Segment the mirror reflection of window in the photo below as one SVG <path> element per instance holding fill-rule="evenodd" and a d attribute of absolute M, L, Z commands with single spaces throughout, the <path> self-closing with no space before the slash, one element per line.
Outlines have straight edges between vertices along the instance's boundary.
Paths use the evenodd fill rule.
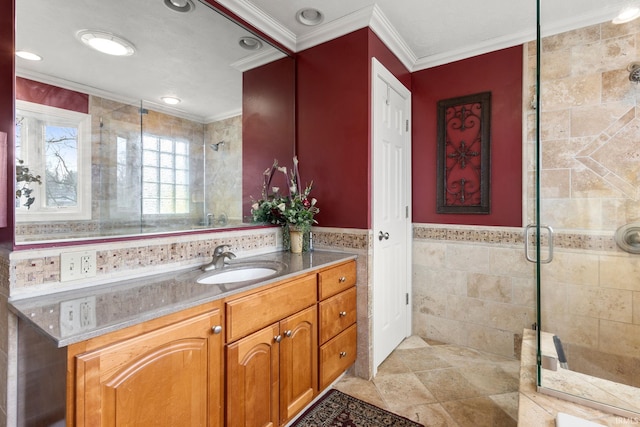
<path fill-rule="evenodd" d="M 189 214 L 189 142 L 146 134 L 143 138 L 142 169 L 143 181 L 143 215 L 164 214 Z"/>
<path fill-rule="evenodd" d="M 91 188 L 91 163 L 81 159 L 90 159 L 90 141 L 89 137 L 90 115 L 38 104 L 17 101 L 16 124 L 16 164 L 28 169 L 28 174 L 32 176 L 40 176 L 40 182 L 25 180 L 16 183 L 16 189 L 20 191 L 20 197 L 16 197 L 17 221 L 40 221 L 59 217 L 59 219 L 87 219 L 91 217 L 91 192 L 83 193 L 83 188 Z"/>

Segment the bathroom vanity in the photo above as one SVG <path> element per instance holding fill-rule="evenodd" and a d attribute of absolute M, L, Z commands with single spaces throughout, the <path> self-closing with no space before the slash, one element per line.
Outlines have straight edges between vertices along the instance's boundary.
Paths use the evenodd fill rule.
<path fill-rule="evenodd" d="M 28 330 L 40 332 L 33 349 L 48 345 L 64 358 L 66 370 L 57 392 L 60 398 L 66 388 L 66 398 L 62 399 L 67 426 L 146 425 L 232 426 L 283 425 L 294 417 L 320 393 L 354 363 L 356 356 L 356 265 L 354 255 L 335 252 L 314 251 L 302 254 L 280 252 L 254 257 L 283 263 L 287 267 L 274 277 L 234 283 L 209 285 L 196 282 L 203 271 L 192 269 L 11 302 L 11 309 Z M 19 393 L 36 402 L 53 398 L 37 395 L 47 390 L 36 387 Z M 27 347 L 23 356 L 28 360 L 40 357 Z M 22 425 L 34 425 L 46 419 L 44 414 L 40 420 L 25 421 Z"/>

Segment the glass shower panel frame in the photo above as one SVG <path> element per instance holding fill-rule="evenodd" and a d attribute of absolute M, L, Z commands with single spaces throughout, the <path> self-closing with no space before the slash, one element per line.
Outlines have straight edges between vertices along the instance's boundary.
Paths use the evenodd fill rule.
<path fill-rule="evenodd" d="M 612 18 L 630 4 L 625 0 L 603 0 L 585 2 L 585 9 L 559 25 L 555 18 L 563 13 L 561 2 L 538 0 L 538 26 L 535 54 L 529 52 L 529 70 L 535 58 L 536 78 L 532 105 L 535 109 L 535 121 L 530 121 L 534 158 L 529 188 L 530 218 L 535 218 L 534 232 L 530 233 L 535 242 L 537 294 L 538 389 L 543 392 L 617 414 L 637 419 L 640 406 L 640 255 L 625 252 L 617 246 L 614 237 L 618 228 L 640 220 L 640 132 L 640 90 L 630 77 L 634 61 L 640 60 L 640 19 L 619 25 L 612 23 Z M 553 262 L 543 263 L 549 252 L 553 254 Z M 554 233 L 544 232 L 546 226 L 553 227 Z"/>

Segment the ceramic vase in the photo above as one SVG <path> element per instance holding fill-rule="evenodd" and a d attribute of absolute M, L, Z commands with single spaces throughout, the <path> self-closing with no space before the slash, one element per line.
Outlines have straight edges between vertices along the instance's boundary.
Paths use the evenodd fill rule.
<path fill-rule="evenodd" d="M 303 249 L 303 232 L 298 229 L 289 227 L 290 249 L 291 253 L 302 253 Z"/>

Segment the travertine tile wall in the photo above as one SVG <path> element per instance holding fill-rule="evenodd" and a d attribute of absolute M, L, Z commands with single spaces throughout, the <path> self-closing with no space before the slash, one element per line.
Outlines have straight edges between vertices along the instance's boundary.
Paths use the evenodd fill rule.
<path fill-rule="evenodd" d="M 211 213 L 217 225 L 224 225 L 225 221 L 242 222 L 242 115 L 210 123 L 205 126 L 205 186 L 204 190 L 206 203 L 206 213 Z M 222 141 L 225 143 L 218 145 L 218 152 L 212 149 L 210 144 L 216 144 Z"/>
<path fill-rule="evenodd" d="M 413 332 L 422 337 L 469 347 L 509 357 L 517 357 L 519 353 L 522 331 L 534 324 L 536 315 L 534 265 L 525 261 L 522 229 L 513 228 L 454 226 L 423 224 L 414 224 L 413 257 Z"/>
<path fill-rule="evenodd" d="M 541 45 L 541 134 L 542 160 L 540 196 L 542 201 L 541 223 L 552 225 L 556 231 L 565 232 L 571 230 L 581 241 L 601 237 L 603 246 L 581 247 L 561 247 L 556 250 L 554 261 L 542 268 L 541 324 L 543 330 L 555 333 L 562 339 L 572 369 L 620 382 L 639 386 L 640 379 L 640 256 L 627 254 L 617 249 L 612 238 L 616 229 L 624 224 L 640 221 L 640 120 L 638 106 L 640 86 L 629 81 L 628 64 L 640 60 L 640 21 L 617 25 L 608 22 L 544 38 Z M 533 153 L 533 110 L 529 109 L 529 153 Z M 529 44 L 528 69 L 535 70 L 535 45 Z M 535 82 L 531 76 L 528 81 L 530 94 L 534 91 Z M 529 200 L 535 195 L 531 180 Z"/>

